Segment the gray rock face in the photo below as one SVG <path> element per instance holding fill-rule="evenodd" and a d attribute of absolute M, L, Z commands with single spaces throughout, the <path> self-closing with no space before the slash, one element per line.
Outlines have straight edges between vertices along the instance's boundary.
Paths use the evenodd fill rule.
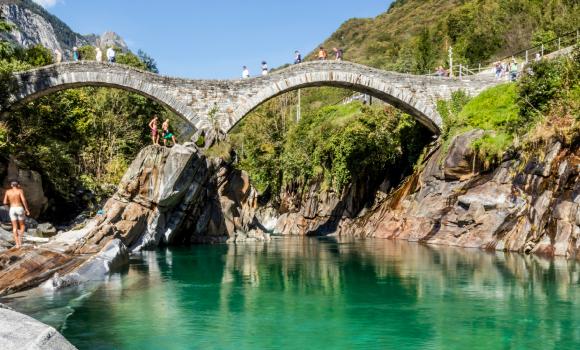
<path fill-rule="evenodd" d="M 14 25 L 15 29 L 9 33 L 2 34 L 3 38 L 18 45 L 26 47 L 39 44 L 53 51 L 58 48 L 62 53 L 72 49 L 73 46 L 80 46 L 88 44 L 88 41 L 81 35 L 74 32 L 64 23 L 54 16 L 47 12 L 44 8 L 30 0 L 4 0 L 0 6 L 0 12 L 3 18 Z"/>
<path fill-rule="evenodd" d="M 333 234 L 345 236 L 399 239 L 435 244 L 561 256 L 572 258 L 580 256 L 580 175 L 577 155 L 578 149 L 566 149 L 556 140 L 537 150 L 538 155 L 543 154 L 547 156 L 532 158 L 527 165 L 521 165 L 519 159 L 506 161 L 490 174 L 473 174 L 461 180 L 441 176 L 444 171 L 436 151 L 424 166 L 422 173 L 414 175 L 419 181 L 414 181 L 413 177 L 388 198 L 377 204 L 363 216 L 338 220 L 333 227 Z M 276 231 L 283 234 L 306 234 L 312 232 L 326 234 L 318 229 L 330 220 L 312 214 L 311 210 L 303 212 L 294 210 L 279 216 Z M 300 203 L 319 212 L 325 204 L 325 194 L 317 194 L 317 203 Z M 465 159 L 461 156 L 455 159 Z"/>
<path fill-rule="evenodd" d="M 5 38 L 21 46 L 27 47 L 39 44 L 52 50 L 59 49 L 62 53 L 63 48 L 60 43 L 53 27 L 44 17 L 24 7 L 13 4 L 4 4 L 0 6 L 1 17 L 15 26 L 15 29 L 9 33 L 4 35 Z"/>
<path fill-rule="evenodd" d="M 103 48 L 113 47 L 120 48 L 123 52 L 130 51 L 126 43 L 123 38 L 114 32 L 106 32 L 99 36 L 93 36 L 94 40 L 94 45 Z"/>
<path fill-rule="evenodd" d="M 60 333 L 53 328 L 22 314 L 16 312 L 6 308 L 0 307 L 0 345 L 3 350 L 73 350 L 77 348 L 68 342 Z"/>
<path fill-rule="evenodd" d="M 443 172 L 446 179 L 451 180 L 458 180 L 472 175 L 475 171 L 474 156 L 470 146 L 473 141 L 484 135 L 484 130 L 473 130 L 468 132 L 458 135 L 452 141 L 447 154 L 443 163 Z"/>

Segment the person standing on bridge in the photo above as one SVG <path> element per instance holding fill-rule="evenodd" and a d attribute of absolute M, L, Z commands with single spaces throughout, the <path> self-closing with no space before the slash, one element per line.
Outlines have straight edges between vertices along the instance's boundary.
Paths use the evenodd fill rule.
<path fill-rule="evenodd" d="M 319 49 L 318 56 L 318 60 L 326 60 L 328 56 L 327 51 L 321 46 Z"/>
<path fill-rule="evenodd" d="M 116 55 L 115 50 L 111 47 L 109 47 L 106 51 L 107 58 L 109 63 L 115 63 L 116 59 Z"/>
<path fill-rule="evenodd" d="M 343 59 L 343 50 L 339 48 L 334 47 L 333 50 L 335 54 L 335 60 L 338 61 L 342 61 Z"/>
<path fill-rule="evenodd" d="M 518 64 L 516 60 L 514 59 L 513 58 L 510 68 L 510 79 L 512 82 L 516 81 L 518 74 Z"/>
<path fill-rule="evenodd" d="M 80 57 L 79 54 L 78 49 L 75 45 L 75 47 L 73 47 L 73 61 L 79 61 Z"/>
<path fill-rule="evenodd" d="M 62 62 L 62 53 L 57 49 L 55 49 L 54 52 L 55 58 L 55 62 L 58 64 Z"/>
<path fill-rule="evenodd" d="M 150 121 L 148 125 L 151 131 L 152 141 L 153 145 L 159 145 L 159 141 L 158 124 L 158 116 L 156 115 L 154 115 L 152 120 Z"/>
<path fill-rule="evenodd" d="M 102 52 L 100 48 L 98 47 L 96 47 L 96 51 L 95 60 L 98 62 L 102 62 Z"/>
<path fill-rule="evenodd" d="M 169 130 L 169 119 L 166 119 L 163 123 L 162 125 L 163 137 L 164 146 L 167 146 L 167 140 L 172 140 L 174 146 L 175 145 L 177 144 L 174 134 Z"/>
<path fill-rule="evenodd" d="M 11 189 L 7 190 L 4 197 L 3 203 L 10 206 L 9 213 L 11 221 L 16 248 L 19 249 L 22 245 L 21 241 L 25 231 L 26 230 L 25 223 L 26 216 L 30 216 L 28 205 L 25 196 L 24 191 L 21 189 L 18 181 L 11 181 Z"/>
<path fill-rule="evenodd" d="M 266 61 L 262 61 L 262 76 L 264 76 L 268 75 L 269 72 L 267 63 Z"/>
<path fill-rule="evenodd" d="M 295 54 L 294 64 L 298 64 L 302 63 L 302 58 L 301 53 L 297 50 L 296 49 Z"/>
<path fill-rule="evenodd" d="M 242 77 L 243 78 L 245 79 L 250 78 L 250 73 L 248 68 L 246 67 L 248 66 L 243 66 Z"/>

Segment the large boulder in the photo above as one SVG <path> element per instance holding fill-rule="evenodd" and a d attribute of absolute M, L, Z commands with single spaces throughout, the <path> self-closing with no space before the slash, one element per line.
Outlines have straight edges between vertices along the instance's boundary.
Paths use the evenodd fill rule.
<path fill-rule="evenodd" d="M 471 146 L 472 142 L 482 137 L 485 134 L 483 130 L 475 129 L 477 130 L 471 130 L 462 134 L 455 136 L 452 141 L 443 163 L 443 169 L 445 180 L 457 180 L 464 179 L 472 175 L 474 171 L 473 166 L 474 154 Z"/>
<path fill-rule="evenodd" d="M 41 176 L 38 172 L 28 169 L 16 160 L 15 158 L 11 157 L 8 162 L 9 163 L 2 165 L 6 168 L 2 169 L 5 174 L 3 181 L 3 187 L 0 191 L 0 196 L 4 196 L 6 190 L 10 185 L 10 181 L 15 180 L 19 181 L 20 184 L 25 193 L 31 215 L 32 218 L 37 218 L 46 210 L 48 203 L 48 198 L 45 196 Z M 1 219 L 5 219 L 4 214 Z"/>
<path fill-rule="evenodd" d="M 77 348 L 68 342 L 57 330 L 30 317 L 4 307 L 0 307 L 0 345 L 3 350 L 73 350 Z"/>

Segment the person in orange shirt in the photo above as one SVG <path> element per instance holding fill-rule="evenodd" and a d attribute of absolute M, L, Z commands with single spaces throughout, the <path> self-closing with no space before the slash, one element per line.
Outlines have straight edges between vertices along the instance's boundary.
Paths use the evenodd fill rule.
<path fill-rule="evenodd" d="M 326 60 L 328 56 L 327 51 L 321 46 L 319 49 L 318 55 L 318 59 L 321 60 Z"/>

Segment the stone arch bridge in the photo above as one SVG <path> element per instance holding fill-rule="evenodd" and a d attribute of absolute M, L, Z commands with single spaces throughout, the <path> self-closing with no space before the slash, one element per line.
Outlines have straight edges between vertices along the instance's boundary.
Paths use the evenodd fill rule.
<path fill-rule="evenodd" d="M 410 75 L 384 71 L 349 62 L 324 61 L 308 62 L 282 69 L 263 77 L 235 80 L 195 80 L 167 77 L 117 64 L 83 61 L 57 64 L 14 74 L 17 90 L 11 97 L 11 103 L 25 102 L 61 90 L 85 86 L 101 86 L 118 88 L 138 93 L 151 98 L 167 107 L 189 123 L 195 131 L 219 128 L 222 133 L 227 133 L 246 115 L 264 102 L 274 97 L 299 88 L 325 86 L 342 87 L 367 94 L 384 101 L 413 116 L 437 135 L 443 123 L 436 109 L 436 100 L 449 98 L 453 91 L 462 90 L 474 95 L 498 82 L 489 79 L 465 80 L 428 76 Z"/>

